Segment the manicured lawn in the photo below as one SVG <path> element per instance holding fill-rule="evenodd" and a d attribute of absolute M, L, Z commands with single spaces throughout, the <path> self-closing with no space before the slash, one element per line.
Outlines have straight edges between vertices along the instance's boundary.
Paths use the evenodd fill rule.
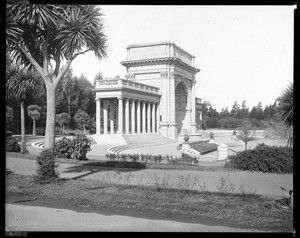
<path fill-rule="evenodd" d="M 214 224 L 236 227 L 257 229 L 267 231 L 292 231 L 293 227 L 293 212 L 292 208 L 282 205 L 270 198 L 257 195 L 252 193 L 242 192 L 229 193 L 225 191 L 219 192 L 207 192 L 204 186 L 202 191 L 196 191 L 190 190 L 188 186 L 183 184 L 178 184 L 177 188 L 169 188 L 166 183 L 157 183 L 154 187 L 144 186 L 142 182 L 137 187 L 130 184 L 130 174 L 121 179 L 115 178 L 102 178 L 98 180 L 59 180 L 55 183 L 44 185 L 34 184 L 32 176 L 23 176 L 9 173 L 6 177 L 6 195 L 19 195 L 37 197 L 37 200 L 45 198 L 49 199 L 66 201 L 77 206 L 83 206 L 92 208 L 123 209 L 126 211 L 134 211 L 154 214 L 155 218 L 164 217 L 184 217 L 199 223 L 204 220 L 209 220 Z"/>

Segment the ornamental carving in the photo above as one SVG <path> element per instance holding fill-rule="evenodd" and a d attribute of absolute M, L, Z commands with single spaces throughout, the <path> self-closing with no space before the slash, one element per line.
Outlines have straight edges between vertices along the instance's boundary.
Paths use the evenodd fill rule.
<path fill-rule="evenodd" d="M 135 75 L 133 74 L 129 74 L 125 76 L 127 80 L 134 80 L 135 79 Z"/>

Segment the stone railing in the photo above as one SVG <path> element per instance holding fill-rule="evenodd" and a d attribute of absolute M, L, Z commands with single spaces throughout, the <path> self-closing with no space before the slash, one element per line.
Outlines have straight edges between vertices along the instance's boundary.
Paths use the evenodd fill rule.
<path fill-rule="evenodd" d="M 129 80 L 123 79 L 114 79 L 112 80 L 105 80 L 97 81 L 95 90 L 96 89 L 107 88 L 115 88 L 119 87 L 124 88 L 128 88 L 140 91 L 149 92 L 157 94 L 159 94 L 159 88 L 148 85 L 147 85 Z"/>

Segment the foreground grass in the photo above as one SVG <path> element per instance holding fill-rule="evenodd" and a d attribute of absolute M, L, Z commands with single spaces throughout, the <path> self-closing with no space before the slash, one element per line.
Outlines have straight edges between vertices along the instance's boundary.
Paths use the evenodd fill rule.
<path fill-rule="evenodd" d="M 229 226 L 248 228 L 269 231 L 292 231 L 293 227 L 293 222 L 292 209 L 288 207 L 284 207 L 276 203 L 270 198 L 248 193 L 234 194 L 223 192 L 209 192 L 205 191 L 199 192 L 186 189 L 177 189 L 159 186 L 153 187 L 139 185 L 121 184 L 115 181 L 114 183 L 102 180 L 59 180 L 55 183 L 44 185 L 34 184 L 32 176 L 24 176 L 13 174 L 6 175 L 6 191 L 8 194 L 29 195 L 36 196 L 40 198 L 44 197 L 52 199 L 59 199 L 70 203 L 98 208 L 120 208 L 141 211 L 156 214 L 158 218 L 162 214 L 169 216 L 182 216 L 188 218 L 192 218 L 196 221 L 203 221 L 203 218 L 208 219 L 213 219 L 216 224 L 232 224 Z"/>

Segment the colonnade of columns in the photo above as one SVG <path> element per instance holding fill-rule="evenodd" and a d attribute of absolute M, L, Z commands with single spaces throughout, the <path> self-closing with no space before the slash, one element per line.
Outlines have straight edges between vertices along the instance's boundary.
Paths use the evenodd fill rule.
<path fill-rule="evenodd" d="M 112 98 L 108 99 L 96 99 L 96 134 L 113 134 L 115 133 L 124 134 L 157 133 L 159 130 L 159 122 L 158 103 L 142 100 L 123 98 Z M 101 115 L 103 112 L 103 121 L 101 121 Z M 101 109 L 101 103 L 102 102 L 103 106 Z M 109 104 L 109 110 L 107 109 Z"/>

